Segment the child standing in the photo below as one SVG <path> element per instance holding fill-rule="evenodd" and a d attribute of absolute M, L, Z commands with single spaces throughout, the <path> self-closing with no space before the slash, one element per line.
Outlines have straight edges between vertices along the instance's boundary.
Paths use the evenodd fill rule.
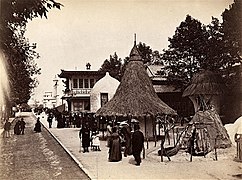
<path fill-rule="evenodd" d="M 92 139 L 92 149 L 95 151 L 101 151 L 100 147 L 100 143 L 99 134 L 95 132 L 93 132 Z"/>

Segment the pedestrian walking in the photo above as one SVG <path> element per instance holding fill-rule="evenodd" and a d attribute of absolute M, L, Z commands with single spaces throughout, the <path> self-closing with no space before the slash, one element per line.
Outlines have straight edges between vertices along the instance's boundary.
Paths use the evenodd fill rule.
<path fill-rule="evenodd" d="M 20 122 L 21 121 L 17 120 L 14 127 L 14 134 L 19 135 L 20 135 Z"/>
<path fill-rule="evenodd" d="M 80 130 L 79 132 L 79 136 L 83 150 L 83 153 L 88 152 L 89 152 L 89 149 L 88 149 L 90 145 L 91 138 L 90 137 L 90 131 L 89 124 L 86 122 Z"/>
<path fill-rule="evenodd" d="M 25 122 L 23 118 L 21 118 L 20 125 L 20 132 L 23 136 L 24 135 L 24 131 L 26 123 Z"/>
<path fill-rule="evenodd" d="M 7 120 L 9 119 L 7 119 L 4 125 L 4 128 L 3 137 L 10 137 L 10 135 L 11 123 Z"/>
<path fill-rule="evenodd" d="M 122 159 L 121 148 L 121 140 L 119 135 L 117 131 L 117 127 L 113 127 L 110 141 L 109 156 L 109 161 L 112 162 L 117 162 L 121 160 Z"/>
<path fill-rule="evenodd" d="M 51 112 L 48 116 L 47 120 L 49 124 L 49 128 L 52 128 L 53 116 Z"/>
<path fill-rule="evenodd" d="M 35 125 L 34 130 L 36 132 L 41 132 L 41 127 L 40 118 L 38 116 L 37 121 Z"/>
<path fill-rule="evenodd" d="M 107 130 L 106 134 L 107 138 L 107 147 L 110 147 L 110 143 L 112 131 L 112 125 L 111 127 L 112 123 L 110 121 L 107 126 Z"/>
<path fill-rule="evenodd" d="M 144 136 L 142 132 L 141 133 L 140 128 L 138 124 L 135 124 L 134 127 L 134 131 L 132 135 L 132 153 L 135 159 L 136 163 L 135 165 L 138 166 L 140 166 L 141 160 L 141 153 L 143 148 L 144 140 Z"/>

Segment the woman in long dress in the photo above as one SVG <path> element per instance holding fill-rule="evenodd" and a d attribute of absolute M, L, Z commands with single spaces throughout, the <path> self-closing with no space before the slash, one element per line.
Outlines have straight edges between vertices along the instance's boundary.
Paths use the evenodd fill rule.
<path fill-rule="evenodd" d="M 109 161 L 112 162 L 117 162 L 121 160 L 122 158 L 121 150 L 121 146 L 120 142 L 121 140 L 118 133 L 117 132 L 117 127 L 113 127 L 113 132 L 111 136 L 110 144 L 109 155 Z"/>
<path fill-rule="evenodd" d="M 41 127 L 40 118 L 38 116 L 37 121 L 35 125 L 34 130 L 36 132 L 41 132 Z"/>

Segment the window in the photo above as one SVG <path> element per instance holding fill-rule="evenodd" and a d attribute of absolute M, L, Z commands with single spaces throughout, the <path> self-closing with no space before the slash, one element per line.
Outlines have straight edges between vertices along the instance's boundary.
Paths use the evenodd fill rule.
<path fill-rule="evenodd" d="M 79 111 L 83 110 L 83 102 L 75 100 L 73 102 L 73 110 L 75 111 Z"/>
<path fill-rule="evenodd" d="M 90 79 L 90 88 L 93 88 L 94 84 L 94 79 Z"/>
<path fill-rule="evenodd" d="M 105 105 L 108 101 L 108 93 L 101 93 L 101 97 L 100 95 L 101 99 L 101 107 Z"/>
<path fill-rule="evenodd" d="M 89 88 L 89 83 L 88 79 L 84 79 L 84 88 Z"/>
<path fill-rule="evenodd" d="M 83 88 L 83 79 L 79 79 L 79 88 Z"/>
<path fill-rule="evenodd" d="M 78 83 L 77 79 L 73 79 L 73 88 L 78 88 Z"/>

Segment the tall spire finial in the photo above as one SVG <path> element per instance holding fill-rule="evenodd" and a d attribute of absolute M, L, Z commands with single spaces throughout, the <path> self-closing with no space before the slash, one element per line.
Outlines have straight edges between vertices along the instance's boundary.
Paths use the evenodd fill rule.
<path fill-rule="evenodd" d="M 134 35 L 134 44 L 136 47 L 136 32 Z"/>

